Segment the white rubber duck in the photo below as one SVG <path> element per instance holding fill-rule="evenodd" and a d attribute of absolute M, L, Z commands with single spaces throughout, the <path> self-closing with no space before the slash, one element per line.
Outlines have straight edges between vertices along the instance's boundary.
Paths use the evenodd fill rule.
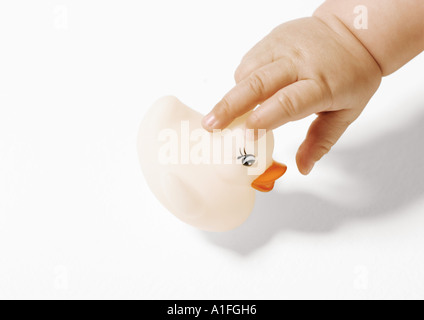
<path fill-rule="evenodd" d="M 176 97 L 168 96 L 157 101 L 146 114 L 140 126 L 138 142 L 138 150 L 141 167 L 149 187 L 161 203 L 172 213 L 181 220 L 202 230 L 219 232 L 234 229 L 243 223 L 249 216 L 253 209 L 255 200 L 255 189 L 264 192 L 272 190 L 275 181 L 285 173 L 287 167 L 272 160 L 274 143 L 272 131 L 267 132 L 257 141 L 246 137 L 245 116 L 237 119 L 226 129 L 213 133 L 209 133 L 201 127 L 202 115 L 182 103 Z"/>

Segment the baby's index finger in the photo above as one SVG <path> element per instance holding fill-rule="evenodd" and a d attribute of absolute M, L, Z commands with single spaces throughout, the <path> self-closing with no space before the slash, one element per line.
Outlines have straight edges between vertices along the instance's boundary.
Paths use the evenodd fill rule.
<path fill-rule="evenodd" d="M 229 125 L 233 120 L 256 107 L 260 102 L 266 100 L 279 90 L 284 87 L 296 81 L 297 77 L 293 64 L 287 60 L 279 60 L 263 67 L 255 71 L 248 77 L 240 82 L 224 96 L 222 100 L 218 103 L 208 115 L 203 118 L 202 123 L 203 127 L 209 131 L 216 129 L 223 129 Z"/>

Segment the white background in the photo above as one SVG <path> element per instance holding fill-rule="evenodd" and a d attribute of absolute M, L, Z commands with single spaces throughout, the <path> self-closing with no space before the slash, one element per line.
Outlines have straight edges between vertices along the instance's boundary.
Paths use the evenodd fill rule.
<path fill-rule="evenodd" d="M 420 56 L 385 81 L 364 113 L 309 177 L 303 177 L 297 171 L 294 160 L 296 149 L 302 141 L 311 118 L 287 125 L 276 131 L 276 159 L 289 165 L 288 173 L 270 194 L 259 194 L 254 212 L 248 222 L 237 230 L 224 234 L 208 234 L 182 224 L 161 206 L 147 187 L 139 168 L 136 150 L 136 137 L 139 124 L 148 107 L 159 97 L 170 93 L 205 114 L 233 84 L 233 73 L 244 53 L 273 28 L 282 22 L 311 14 L 321 1 L 245 1 L 132 1 L 35 1 L 1 1 L 0 11 L 0 298 L 140 298 L 199 299 L 366 298 L 424 298 L 424 74 L 424 56 Z"/>

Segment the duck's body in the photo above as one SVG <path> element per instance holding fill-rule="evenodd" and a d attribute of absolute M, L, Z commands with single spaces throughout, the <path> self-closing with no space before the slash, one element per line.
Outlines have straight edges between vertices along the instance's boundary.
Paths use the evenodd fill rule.
<path fill-rule="evenodd" d="M 145 116 L 140 128 L 138 148 L 142 169 L 148 184 L 155 195 L 166 208 L 181 220 L 198 228 L 210 231 L 224 231 L 232 229 L 243 223 L 248 217 L 253 209 L 255 200 L 255 191 L 250 184 L 259 176 L 247 174 L 247 168 L 239 163 L 226 164 L 221 161 L 215 161 L 213 152 L 217 152 L 213 147 L 218 139 L 222 139 L 223 135 L 215 135 L 208 133 L 200 127 L 202 115 L 187 107 L 174 97 L 165 97 L 156 102 Z M 207 153 L 199 144 L 202 138 L 210 141 L 211 153 L 209 157 L 198 157 Z M 266 138 L 267 154 L 272 154 L 273 144 L 272 132 Z M 229 153 L 231 160 L 236 160 L 239 155 L 232 151 L 226 152 L 223 145 L 223 159 Z M 229 129 L 243 128 L 243 121 L 240 119 L 232 124 Z M 201 134 L 200 140 L 196 141 L 190 140 L 190 134 L 194 133 Z M 269 167 L 273 161 L 270 155 L 266 161 L 265 169 Z M 235 146 L 234 150 L 238 150 L 242 146 Z M 208 163 L 197 163 L 201 160 Z M 211 161 L 204 161 L 207 158 Z"/>

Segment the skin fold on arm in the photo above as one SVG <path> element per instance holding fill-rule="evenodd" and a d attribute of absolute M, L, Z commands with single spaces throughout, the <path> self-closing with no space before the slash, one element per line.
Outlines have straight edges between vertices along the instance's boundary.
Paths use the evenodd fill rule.
<path fill-rule="evenodd" d="M 297 153 L 296 159 L 299 170 L 302 174 L 308 174 L 314 166 L 332 147 L 336 143 L 352 122 L 356 120 L 378 88 L 383 77 L 394 72 L 424 50 L 424 0 L 328 0 L 317 9 L 313 16 L 285 23 L 276 28 L 245 55 L 235 73 L 236 84 L 202 121 L 204 128 L 210 131 L 227 127 L 234 119 L 254 109 L 248 118 L 246 123 L 248 128 L 272 130 L 288 122 L 298 120 L 313 114 L 318 114 Z M 358 28 L 355 22 L 358 15 L 358 8 L 366 10 L 367 28 Z"/>

